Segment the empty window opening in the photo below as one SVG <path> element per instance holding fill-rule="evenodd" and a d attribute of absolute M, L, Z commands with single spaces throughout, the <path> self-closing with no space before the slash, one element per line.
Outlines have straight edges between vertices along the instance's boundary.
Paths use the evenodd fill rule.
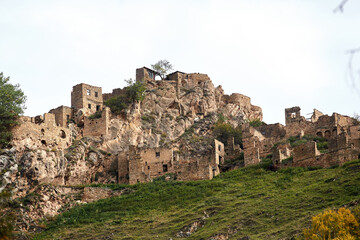
<path fill-rule="evenodd" d="M 331 134 L 329 130 L 325 131 L 325 136 L 326 138 L 330 138 L 331 136 Z"/>
<path fill-rule="evenodd" d="M 199 81 L 198 84 L 199 85 L 202 83 Z"/>
<path fill-rule="evenodd" d="M 66 138 L 66 134 L 65 131 L 61 130 L 60 133 L 60 137 L 62 138 Z"/>
<path fill-rule="evenodd" d="M 320 137 L 324 136 L 323 135 L 322 132 L 317 132 L 317 136 Z"/>
<path fill-rule="evenodd" d="M 46 146 L 47 144 L 45 140 L 41 140 L 41 143 Z"/>
<path fill-rule="evenodd" d="M 156 157 L 160 157 L 160 152 L 156 152 Z"/>
<path fill-rule="evenodd" d="M 294 113 L 291 113 L 291 118 L 296 118 L 296 113 L 292 112 Z"/>
<path fill-rule="evenodd" d="M 46 130 L 42 129 L 41 130 L 42 135 L 44 135 L 45 131 Z"/>
<path fill-rule="evenodd" d="M 333 129 L 332 134 L 334 136 L 338 135 L 337 134 L 337 129 L 335 129 L 337 128 Z"/>
<path fill-rule="evenodd" d="M 100 105 L 97 105 L 96 107 L 96 111 L 100 111 Z"/>
<path fill-rule="evenodd" d="M 98 97 L 98 92 L 95 92 L 95 97 Z"/>
<path fill-rule="evenodd" d="M 148 171 L 150 168 L 150 166 L 148 166 Z"/>
<path fill-rule="evenodd" d="M 91 91 L 88 89 L 85 91 L 87 92 L 87 96 L 90 96 L 91 95 Z"/>
<path fill-rule="evenodd" d="M 66 119 L 69 120 L 70 119 L 70 115 L 66 115 Z"/>
<path fill-rule="evenodd" d="M 218 145 L 218 150 L 221 151 L 221 145 Z"/>
<path fill-rule="evenodd" d="M 167 164 L 163 164 L 163 172 L 167 172 L 168 171 L 168 167 Z"/>
<path fill-rule="evenodd" d="M 88 104 L 88 109 L 91 109 L 91 104 Z"/>
<path fill-rule="evenodd" d="M 218 160 L 219 158 L 219 163 L 222 163 L 222 156 L 219 156 Z"/>
<path fill-rule="evenodd" d="M 154 77 L 154 73 L 149 71 L 148 70 L 149 77 L 152 79 L 156 78 Z"/>

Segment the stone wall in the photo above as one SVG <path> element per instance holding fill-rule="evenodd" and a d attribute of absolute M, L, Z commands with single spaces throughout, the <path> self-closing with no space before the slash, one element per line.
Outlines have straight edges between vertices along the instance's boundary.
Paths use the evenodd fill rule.
<path fill-rule="evenodd" d="M 303 162 L 304 160 L 313 158 L 319 156 L 320 154 L 319 150 L 317 148 L 317 143 L 313 141 L 307 143 L 298 146 L 293 149 L 293 164 L 297 166 L 298 162 Z"/>
<path fill-rule="evenodd" d="M 61 148 L 63 149 L 69 147 L 71 144 L 71 137 L 70 130 L 64 127 L 58 126 L 55 121 L 55 115 L 51 113 L 46 113 L 42 116 L 38 116 L 34 118 L 28 117 L 20 117 L 20 124 L 14 127 L 12 131 L 13 135 L 13 139 L 12 143 L 18 150 L 29 149 L 56 149 Z"/>
<path fill-rule="evenodd" d="M 290 124 L 291 123 L 297 123 L 303 121 L 305 121 L 305 118 L 301 116 L 300 112 L 301 108 L 297 106 L 296 107 L 288 108 L 285 109 L 285 121 L 286 125 Z"/>
<path fill-rule="evenodd" d="M 125 95 L 126 91 L 125 88 L 115 88 L 117 89 L 113 89 L 112 92 L 113 93 L 104 93 L 103 96 L 103 101 L 105 102 L 109 99 L 113 97 L 119 96 L 121 95 Z"/>
<path fill-rule="evenodd" d="M 175 171 L 177 178 L 177 180 L 183 181 L 194 180 L 209 180 L 211 179 L 218 174 L 213 168 L 210 164 L 206 163 L 206 160 L 202 159 L 204 160 L 197 161 L 193 161 L 185 163 L 177 163 L 175 166 Z"/>
<path fill-rule="evenodd" d="M 64 106 L 59 106 L 59 107 L 55 109 L 51 109 L 49 112 L 49 113 L 53 113 L 55 116 L 55 120 L 57 125 L 62 127 L 66 127 L 69 120 L 73 118 L 73 111 L 70 107 Z"/>
<path fill-rule="evenodd" d="M 136 81 L 141 81 L 150 82 L 155 81 L 156 74 L 157 74 L 156 72 L 148 68 L 144 67 L 136 69 Z"/>
<path fill-rule="evenodd" d="M 317 121 L 318 121 L 319 117 L 323 115 L 324 115 L 324 114 L 316 109 L 315 110 L 314 108 L 313 113 L 311 117 L 311 122 L 313 122 L 313 123 Z"/>
<path fill-rule="evenodd" d="M 82 83 L 77 85 L 73 86 L 73 89 L 71 93 L 71 106 L 74 110 L 76 112 L 80 109 L 86 109 L 89 114 L 96 113 L 94 112 L 102 110 L 103 105 L 103 101 L 102 88 L 93 86 L 86 84 Z"/>
<path fill-rule="evenodd" d="M 109 133 L 110 117 L 110 108 L 106 107 L 105 107 L 101 113 L 101 118 L 91 119 L 87 117 L 84 118 L 84 123 L 83 136 L 104 136 L 108 134 Z"/>

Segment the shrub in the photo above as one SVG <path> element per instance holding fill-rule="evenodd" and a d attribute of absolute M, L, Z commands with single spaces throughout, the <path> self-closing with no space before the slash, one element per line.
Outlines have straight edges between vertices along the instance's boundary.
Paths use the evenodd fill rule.
<path fill-rule="evenodd" d="M 19 115 L 22 114 L 25 108 L 24 104 L 26 100 L 26 98 L 23 92 L 19 87 L 19 85 L 13 85 L 9 83 L 9 77 L 4 77 L 2 72 L 0 74 L 0 147 L 2 148 L 7 146 L 11 140 L 12 137 L 11 130 L 14 126 L 18 124 L 17 120 Z"/>
<path fill-rule="evenodd" d="M 259 119 L 255 119 L 257 120 L 250 121 L 249 124 L 250 126 L 255 127 L 259 127 L 263 125 L 263 122 Z"/>
<path fill-rule="evenodd" d="M 101 118 L 102 114 L 100 111 L 98 111 L 88 117 L 90 120 L 95 119 Z"/>
<path fill-rule="evenodd" d="M 227 145 L 227 142 L 230 137 L 234 137 L 234 140 L 235 144 L 243 145 L 242 144 L 242 132 L 241 127 L 238 127 L 234 128 L 231 124 L 220 121 L 219 121 L 215 124 L 213 132 L 215 137 L 215 138 Z"/>
<path fill-rule="evenodd" d="M 118 115 L 125 109 L 130 105 L 136 102 L 142 101 L 144 99 L 144 95 L 146 88 L 146 84 L 142 81 L 137 81 L 130 79 L 124 81 L 127 83 L 127 87 L 125 87 L 125 90 L 123 94 L 116 96 L 113 97 L 104 102 L 104 105 L 108 106 L 111 110 L 113 113 Z"/>
<path fill-rule="evenodd" d="M 337 212 L 332 210 L 327 210 L 323 213 L 318 214 L 318 215 L 312 218 L 312 224 L 310 229 L 304 229 L 304 236 L 306 240 L 310 240 L 335 239 L 339 240 L 342 239 L 344 240 L 359 239 L 360 235 L 360 231 L 359 224 L 357 220 L 350 210 L 345 208 L 340 208 Z"/>

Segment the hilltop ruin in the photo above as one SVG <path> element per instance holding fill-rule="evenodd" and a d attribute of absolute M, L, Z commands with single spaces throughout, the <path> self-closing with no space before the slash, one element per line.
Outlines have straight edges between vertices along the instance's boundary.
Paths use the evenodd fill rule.
<path fill-rule="evenodd" d="M 114 89 L 111 93 L 103 93 L 101 87 L 93 86 L 83 83 L 73 86 L 71 94 L 71 106 L 61 106 L 51 110 L 42 116 L 30 117 L 21 117 L 21 124 L 14 129 L 13 149 L 9 154 L 12 160 L 5 165 L 8 169 L 15 164 L 23 165 L 21 172 L 17 177 L 15 168 L 4 179 L 5 184 L 22 184 L 24 190 L 34 182 L 68 185 L 96 182 L 111 183 L 130 183 L 147 182 L 159 177 L 174 178 L 181 180 L 211 179 L 223 170 L 226 160 L 239 159 L 240 163 L 235 167 L 259 164 L 263 159 L 271 157 L 275 168 L 291 166 L 312 166 L 331 167 L 360 157 L 360 126 L 352 118 L 335 113 L 330 117 L 315 109 L 309 120 L 301 116 L 299 107 L 285 109 L 285 127 L 281 124 L 264 124 L 256 127 L 250 125 L 254 121 L 262 122 L 262 111 L 260 107 L 252 105 L 249 97 L 236 93 L 226 96 L 221 86 L 215 87 L 209 77 L 205 74 L 195 73 L 173 72 L 163 80 L 155 80 L 156 73 L 147 67 L 136 69 L 136 80 L 144 83 L 146 87 L 143 101 L 131 104 L 124 110 L 124 114 L 115 114 L 104 104 L 107 100 L 124 94 L 125 88 Z M 219 116 L 225 119 L 227 124 L 242 129 L 242 145 L 235 144 L 233 138 L 220 142 L 213 134 L 213 128 L 219 120 Z M 19 180 L 25 176 L 27 181 Z"/>

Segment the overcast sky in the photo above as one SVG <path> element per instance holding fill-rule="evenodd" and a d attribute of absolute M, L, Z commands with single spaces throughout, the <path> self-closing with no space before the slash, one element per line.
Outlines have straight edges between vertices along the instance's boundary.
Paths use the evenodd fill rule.
<path fill-rule="evenodd" d="M 173 65 L 175 70 L 192 73 L 197 72 L 208 74 L 216 86 L 221 84 L 227 94 L 240 93 L 251 97 L 253 104 L 262 107 L 265 123 L 284 122 L 284 108 L 298 106 L 302 107 L 302 115 L 308 117 L 314 108 L 330 115 L 335 112 L 351 116 L 356 112 L 360 113 L 360 86 L 356 91 L 347 72 L 348 58 L 347 50 L 360 47 L 360 0 L 348 0 L 343 13 L 333 13 L 334 9 L 342 0 L 233 0 L 171 0 L 40 0 L 0 0 L 0 71 L 10 78 L 12 83 L 19 83 L 28 98 L 25 115 L 33 116 L 41 114 L 61 105 L 70 106 L 70 97 L 72 86 L 82 82 L 101 87 L 107 92 L 125 85 L 124 79 L 135 78 L 135 69 L 144 66 L 149 66 L 161 59 L 168 59 Z M 353 61 L 355 70 L 360 68 L 360 53 Z"/>

